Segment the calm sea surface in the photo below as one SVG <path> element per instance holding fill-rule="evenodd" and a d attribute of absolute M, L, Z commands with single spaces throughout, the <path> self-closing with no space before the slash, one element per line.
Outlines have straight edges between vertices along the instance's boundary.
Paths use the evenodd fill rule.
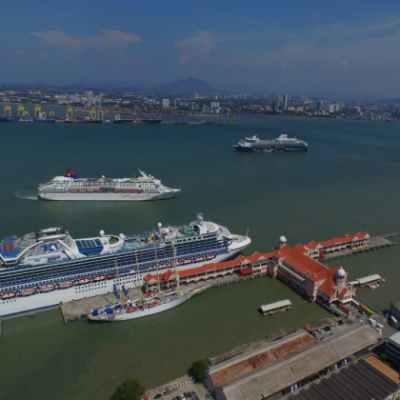
<path fill-rule="evenodd" d="M 400 165 L 400 125 L 395 123 L 276 117 L 238 117 L 235 126 L 163 125 L 158 126 L 70 125 L 66 124 L 46 125 L 0 124 L 0 237 L 13 234 L 19 235 L 49 226 L 65 226 L 75 238 L 96 234 L 102 229 L 110 233 L 135 233 L 153 228 L 157 223 L 180 224 L 194 220 L 197 212 L 203 212 L 205 218 L 226 225 L 232 232 L 245 234 L 247 229 L 254 243 L 245 253 L 270 250 L 282 234 L 293 245 L 364 230 L 374 235 L 399 231 Z M 327 314 L 317 305 L 306 302 L 281 283 L 265 278 L 212 290 L 167 313 L 121 324 L 90 324 L 83 321 L 63 325 L 59 311 L 52 311 L 4 322 L 0 346 L 0 399 L 107 399 L 117 384 L 126 377 L 137 377 L 150 387 L 183 375 L 194 360 L 211 356 L 247 342 L 260 339 L 281 328 L 290 331 Z M 94 203 L 40 202 L 35 200 L 37 185 L 63 173 L 66 168 L 71 168 L 80 176 L 124 177 L 136 174 L 138 168 L 161 178 L 167 186 L 183 188 L 178 198 L 159 202 L 127 203 Z M 400 299 L 400 263 L 397 247 L 329 263 L 329 266 L 343 265 L 351 279 L 378 272 L 388 280 L 376 290 L 359 289 L 358 298 L 376 310 L 388 307 L 390 299 Z M 245 136 L 276 137 L 284 130 L 307 141 L 310 145 L 308 154 L 245 154 L 234 152 L 231 146 Z M 289 298 L 295 304 L 291 312 L 264 319 L 257 311 L 260 304 Z"/>

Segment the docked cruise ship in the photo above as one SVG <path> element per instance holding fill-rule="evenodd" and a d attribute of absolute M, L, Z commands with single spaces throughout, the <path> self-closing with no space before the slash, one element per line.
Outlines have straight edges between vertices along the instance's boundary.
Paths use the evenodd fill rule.
<path fill-rule="evenodd" d="M 236 150 L 246 152 L 265 152 L 269 153 L 276 152 L 307 152 L 308 148 L 308 144 L 304 141 L 300 140 L 295 137 L 290 139 L 287 134 L 283 133 L 277 138 L 270 140 L 266 140 L 260 139 L 255 135 L 251 137 L 247 137 L 243 140 L 240 140 L 238 144 L 233 146 Z"/>
<path fill-rule="evenodd" d="M 164 186 L 161 181 L 139 170 L 141 175 L 139 177 L 125 178 L 107 178 L 103 176 L 100 178 L 81 178 L 72 171 L 68 169 L 63 176 L 57 176 L 47 183 L 39 185 L 38 190 L 38 199 L 46 200 L 69 201 L 136 201 L 157 200 L 173 198 L 181 189 L 174 189 Z"/>
<path fill-rule="evenodd" d="M 74 240 L 65 228 L 50 228 L 27 234 L 21 237 L 11 236 L 2 240 L 0 244 L 0 317 L 58 305 L 59 303 L 107 293 L 117 289 L 117 283 L 124 291 L 142 285 L 145 275 L 158 270 L 160 274 L 165 272 L 176 264 L 177 269 L 186 269 L 212 262 L 220 262 L 235 256 L 251 244 L 250 237 L 230 233 L 228 229 L 215 223 L 203 220 L 202 215 L 198 215 L 197 221 L 178 227 L 170 226 L 164 227 L 160 224 L 153 231 L 140 234 L 126 235 L 110 235 L 101 230 L 98 236 Z"/>

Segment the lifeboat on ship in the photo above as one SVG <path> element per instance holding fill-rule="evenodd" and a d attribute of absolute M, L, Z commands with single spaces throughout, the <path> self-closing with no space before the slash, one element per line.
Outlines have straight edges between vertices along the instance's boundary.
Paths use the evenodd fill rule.
<path fill-rule="evenodd" d="M 1 297 L 3 300 L 12 298 L 16 297 L 16 292 L 10 292 L 6 293 L 3 293 L 1 296 Z"/>
<path fill-rule="evenodd" d="M 90 279 L 88 278 L 83 278 L 78 280 L 78 284 L 85 284 L 90 283 Z"/>
<path fill-rule="evenodd" d="M 114 192 L 119 193 L 120 191 L 120 189 L 114 189 Z"/>
<path fill-rule="evenodd" d="M 215 255 L 207 255 L 206 258 L 207 260 L 211 260 L 211 259 L 215 258 Z"/>
<path fill-rule="evenodd" d="M 107 279 L 114 279 L 115 278 L 115 274 L 109 274 L 105 277 L 107 277 Z"/>
<path fill-rule="evenodd" d="M 131 193 L 135 193 L 138 191 L 135 189 L 131 189 L 130 191 Z"/>
<path fill-rule="evenodd" d="M 106 276 L 105 275 L 102 275 L 98 276 L 94 277 L 93 281 L 94 280 L 96 282 L 101 281 L 106 279 Z"/>
<path fill-rule="evenodd" d="M 154 294 L 150 293 L 147 293 L 142 296 L 147 299 L 148 298 L 154 297 Z"/>
<path fill-rule="evenodd" d="M 136 306 L 131 306 L 133 307 L 128 307 L 126 311 L 129 313 L 137 311 L 138 307 Z"/>
<path fill-rule="evenodd" d="M 71 281 L 67 281 L 59 283 L 59 288 L 61 289 L 65 289 L 70 287 L 73 286 L 74 283 Z"/>
<path fill-rule="evenodd" d="M 183 261 L 183 264 L 188 264 L 192 263 L 192 259 L 187 259 Z"/>
<path fill-rule="evenodd" d="M 24 289 L 19 292 L 19 296 L 29 296 L 35 294 L 36 290 L 35 288 L 27 288 L 29 289 Z"/>
<path fill-rule="evenodd" d="M 47 292 L 51 291 L 55 289 L 55 285 L 53 284 L 49 285 L 45 285 L 40 287 L 40 292 Z"/>
<path fill-rule="evenodd" d="M 149 303 L 148 302 L 148 307 L 151 308 L 157 306 L 159 303 L 159 301 L 153 301 Z"/>

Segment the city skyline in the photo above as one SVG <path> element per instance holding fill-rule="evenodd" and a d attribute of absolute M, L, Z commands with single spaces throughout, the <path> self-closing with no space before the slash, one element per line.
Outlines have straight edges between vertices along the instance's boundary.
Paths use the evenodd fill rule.
<path fill-rule="evenodd" d="M 312 1 L 302 4 L 293 1 L 277 4 L 270 2 L 253 2 L 244 7 L 237 1 L 216 3 L 208 1 L 196 4 L 159 3 L 156 8 L 143 4 L 121 1 L 118 6 L 87 1 L 83 4 L 73 1 L 68 8 L 62 2 L 55 2 L 50 9 L 43 0 L 22 8 L 16 4 L 9 4 L 9 11 L 1 16 L 0 31 L 6 39 L 0 49 L 0 84 L 44 82 L 50 84 L 72 84 L 81 83 L 147 87 L 190 77 L 202 79 L 220 91 L 247 91 L 255 93 L 280 93 L 363 98 L 399 98 L 397 72 L 400 66 L 400 56 L 397 50 L 400 39 L 400 7 L 397 2 L 356 1 L 349 4 L 341 1 L 328 5 Z M 35 13 L 40 13 L 41 19 L 30 18 Z"/>

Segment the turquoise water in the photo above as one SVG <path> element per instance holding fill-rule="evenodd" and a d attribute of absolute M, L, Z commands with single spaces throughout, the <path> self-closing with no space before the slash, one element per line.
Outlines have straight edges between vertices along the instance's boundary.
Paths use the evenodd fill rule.
<path fill-rule="evenodd" d="M 275 246 L 280 235 L 285 235 L 291 245 L 325 239 L 361 230 L 381 234 L 399 230 L 400 133 L 398 124 L 377 122 L 259 116 L 255 117 L 238 117 L 236 126 L 163 125 L 157 126 L 71 125 L 67 124 L 41 125 L 1 124 L 0 129 L 1 166 L 0 205 L 1 215 L 0 236 L 25 233 L 49 226 L 65 226 L 75 238 L 96 234 L 102 229 L 109 233 L 135 233 L 153 228 L 160 222 L 174 225 L 194 220 L 197 212 L 203 212 L 205 218 L 226 225 L 232 232 L 245 234 L 248 228 L 253 243 L 246 253 L 268 251 Z M 4 322 L 0 346 L 0 376 L 1 398 L 80 399 L 106 399 L 123 378 L 134 375 L 150 387 L 184 374 L 194 359 L 208 357 L 253 340 L 257 340 L 281 328 L 289 331 L 327 314 L 316 305 L 306 302 L 278 281 L 262 278 L 221 288 L 194 298 L 168 313 L 120 324 L 91 324 L 87 322 L 73 322 L 64 326 L 58 310 Z M 35 200 L 37 185 L 63 173 L 66 168 L 71 168 L 80 176 L 96 176 L 122 177 L 136 174 L 139 168 L 161 179 L 165 185 L 183 189 L 176 199 L 155 202 L 123 203 L 42 202 Z M 390 300 L 399 297 L 399 256 L 397 247 L 329 263 L 330 267 L 343 264 L 351 279 L 378 272 L 387 279 L 377 290 L 360 289 L 358 293 L 359 299 L 375 309 L 387 308 Z M 276 137 L 284 130 L 307 141 L 310 145 L 308 154 L 249 154 L 236 152 L 230 147 L 245 136 Z M 259 305 L 286 298 L 294 302 L 291 312 L 264 318 L 256 311 Z"/>

